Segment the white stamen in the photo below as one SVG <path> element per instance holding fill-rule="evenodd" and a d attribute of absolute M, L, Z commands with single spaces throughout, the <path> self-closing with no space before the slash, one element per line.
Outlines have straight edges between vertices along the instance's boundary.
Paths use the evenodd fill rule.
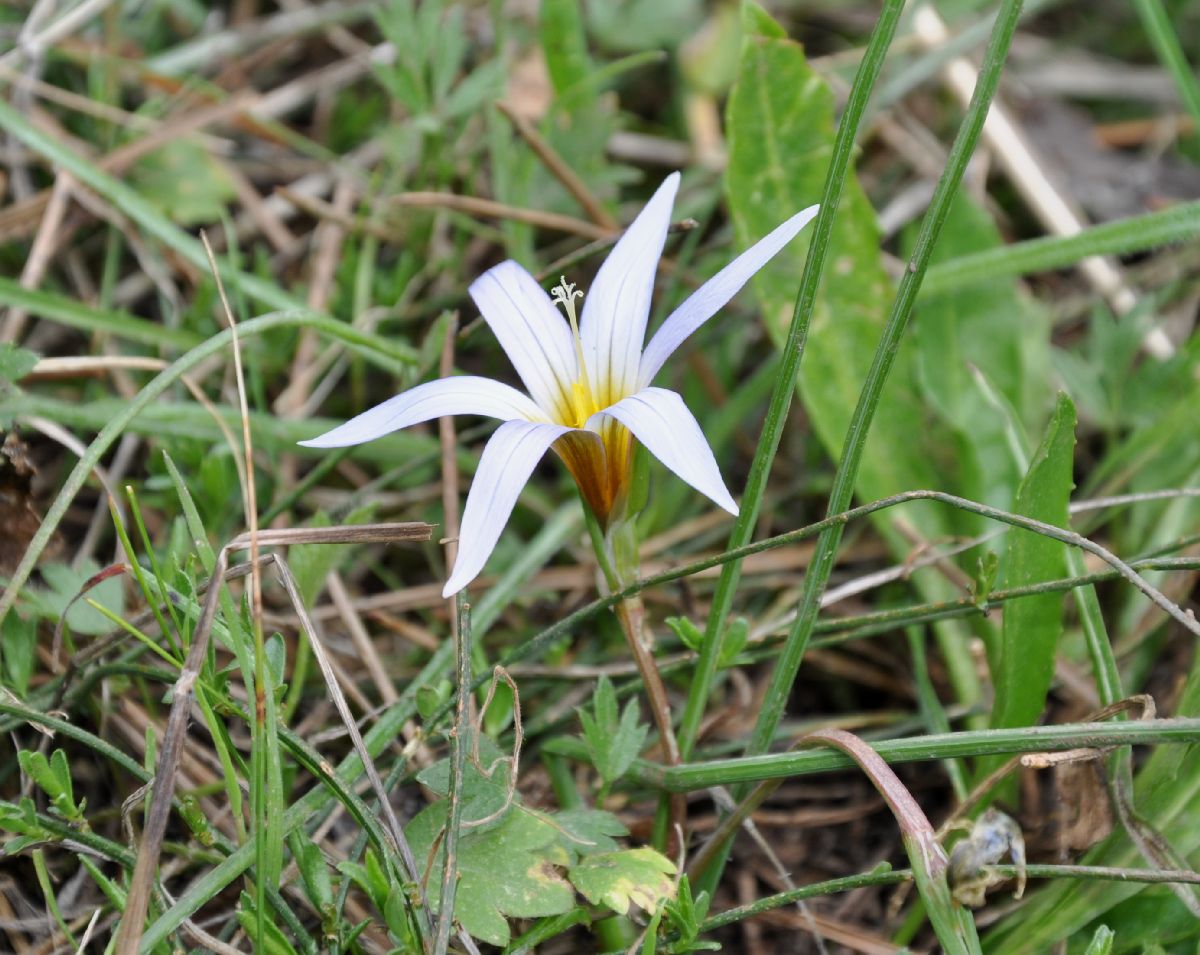
<path fill-rule="evenodd" d="M 597 406 L 591 392 L 574 302 L 576 298 L 583 299 L 584 293 L 576 288 L 576 284 L 567 282 L 564 276 L 560 276 L 560 283 L 551 290 L 552 300 L 562 307 L 570 324 L 579 368 L 579 378 L 571 384 L 569 398 L 574 419 L 571 423 L 576 427 L 582 427 Z"/>
<path fill-rule="evenodd" d="M 562 307 L 567 316 L 573 331 L 578 339 L 578 327 L 574 302 L 576 298 L 582 299 L 584 295 L 583 291 L 577 289 L 575 283 L 568 283 L 564 276 L 560 276 L 560 284 L 551 289 L 552 300 Z"/>

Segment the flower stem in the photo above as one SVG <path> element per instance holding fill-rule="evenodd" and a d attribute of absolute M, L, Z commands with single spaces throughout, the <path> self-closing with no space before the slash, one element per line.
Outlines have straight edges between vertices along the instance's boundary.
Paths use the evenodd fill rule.
<path fill-rule="evenodd" d="M 681 755 L 674 730 L 668 694 L 653 654 L 653 637 L 646 626 L 644 605 L 638 593 L 623 598 L 613 607 L 643 682 L 652 715 L 659 733 L 666 764 L 674 767 L 681 763 Z M 627 514 L 610 519 L 607 531 L 603 530 L 589 507 L 583 501 L 583 507 L 591 540 L 608 589 L 612 593 L 618 593 L 637 583 L 638 573 L 636 527 L 634 519 Z M 686 822 L 686 797 L 679 792 L 670 795 L 670 814 L 667 843 L 675 843 L 675 833 L 682 833 Z"/>

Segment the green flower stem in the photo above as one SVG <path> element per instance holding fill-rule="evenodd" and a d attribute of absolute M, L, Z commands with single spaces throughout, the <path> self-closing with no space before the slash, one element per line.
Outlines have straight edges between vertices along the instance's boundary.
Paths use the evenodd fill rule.
<path fill-rule="evenodd" d="M 835 139 L 831 161 L 790 327 L 762 432 L 752 462 L 737 521 L 729 539 L 728 551 L 736 551 L 748 545 L 753 535 L 771 469 L 795 391 L 795 384 L 831 240 L 834 220 L 854 154 L 856 140 L 872 92 L 904 6 L 903 0 L 887 0 L 867 45 Z M 679 737 L 681 754 L 686 759 L 694 749 L 719 659 L 725 625 L 740 578 L 740 564 L 735 561 L 724 565 L 713 599 L 702 649 L 681 722 Z"/>
<path fill-rule="evenodd" d="M 612 516 L 607 529 L 603 530 L 586 502 L 581 501 L 592 543 L 608 588 L 613 594 L 613 608 L 642 680 L 667 765 L 678 766 L 682 760 L 672 721 L 669 697 L 654 657 L 652 635 L 646 626 L 644 606 L 640 596 L 636 517 L 627 513 L 618 513 Z M 656 843 L 660 849 L 665 847 L 676 827 L 685 826 L 686 802 L 680 795 L 670 798 L 666 832 L 657 832 Z"/>
<path fill-rule="evenodd" d="M 832 517 L 850 506 L 870 426 L 884 386 L 910 320 L 918 292 L 940 232 L 984 124 L 1021 11 L 1021 0 L 1005 0 L 998 16 L 968 111 L 952 146 L 945 171 L 939 181 L 881 339 L 849 427 L 827 510 Z M 778 662 L 746 752 L 755 755 L 767 750 L 783 715 L 794 680 L 815 625 L 822 596 L 831 573 L 841 539 L 843 524 L 836 524 L 820 536 L 805 581 L 805 587 L 795 623 Z"/>
<path fill-rule="evenodd" d="M 453 929 L 455 901 L 459 877 L 457 850 L 462 822 L 463 797 L 462 788 L 466 771 L 467 753 L 470 748 L 470 694 L 459 692 L 455 723 L 451 738 L 451 766 L 448 795 L 449 805 L 443 847 L 443 875 L 440 893 L 440 906 L 433 951 L 433 955 L 446 955 Z M 470 606 L 460 592 L 456 600 L 457 625 L 454 635 L 458 687 L 465 687 L 471 680 Z"/>
<path fill-rule="evenodd" d="M 762 898 L 750 904 L 730 909 L 708 918 L 701 927 L 701 932 L 710 932 L 778 908 L 789 906 L 804 900 L 866 887 L 877 887 L 901 884 L 912 879 L 912 870 L 881 867 L 872 871 L 816 883 Z M 1081 880 L 1137 882 L 1156 884 L 1174 882 L 1197 882 L 1197 873 L 1129 868 L 1076 865 L 1038 865 L 1024 866 L 1025 876 L 1030 879 L 1052 879 L 1065 878 Z M 989 868 L 1003 878 L 1014 878 L 1019 874 L 1016 866 L 998 864 Z"/>

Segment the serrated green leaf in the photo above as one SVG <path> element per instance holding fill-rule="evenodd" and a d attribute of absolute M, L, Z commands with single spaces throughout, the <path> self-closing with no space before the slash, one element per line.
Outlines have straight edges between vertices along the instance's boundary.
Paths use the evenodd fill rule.
<path fill-rule="evenodd" d="M 581 708 L 579 713 L 584 739 L 593 763 L 605 784 L 610 784 L 621 778 L 637 757 L 650 729 L 639 721 L 639 711 L 636 699 L 630 699 L 619 716 L 615 690 L 607 677 L 601 676 L 593 699 L 592 714 Z"/>
<path fill-rule="evenodd" d="M 551 819 L 563 832 L 563 847 L 575 856 L 580 856 L 613 851 L 619 848 L 615 838 L 627 835 L 627 829 L 617 817 L 607 811 L 590 809 L 574 809 L 555 813 Z"/>
<path fill-rule="evenodd" d="M 598 681 L 593 697 L 593 709 L 597 726 L 605 733 L 615 732 L 619 718 L 616 694 L 610 679 L 606 676 L 602 675 Z"/>
<path fill-rule="evenodd" d="M 499 824 L 485 830 L 466 830 L 459 837 L 457 863 L 459 881 L 455 898 L 455 918 L 473 937 L 503 947 L 510 939 L 507 917 L 533 918 L 561 914 L 574 906 L 575 892 L 554 866 L 563 860 L 559 827 L 540 814 L 519 807 L 506 814 Z M 446 820 L 446 804 L 444 800 L 425 808 L 405 829 L 416 859 L 426 859 Z M 437 851 L 425 876 L 431 908 L 439 912 L 443 854 Z"/>
<path fill-rule="evenodd" d="M 628 913 L 631 903 L 650 913 L 656 913 L 663 902 L 673 897 L 675 865 L 659 852 L 647 846 L 588 856 L 569 869 L 569 878 L 578 891 L 594 904 L 603 904 L 622 915 Z"/>
<path fill-rule="evenodd" d="M 683 953 L 702 950 L 716 950 L 721 947 L 718 943 L 698 940 L 702 925 L 707 916 L 711 901 L 710 893 L 703 891 L 693 896 L 689 878 L 685 875 L 681 878 L 675 898 L 666 902 L 663 909 L 670 926 L 679 936 L 678 940 L 670 945 L 669 951 L 673 953 Z"/>
<path fill-rule="evenodd" d="M 1005 607 L 1002 635 L 994 672 L 995 696 L 991 725 L 998 728 L 1032 725 L 1042 713 L 1053 673 L 1055 655 L 1062 630 L 1063 594 L 1042 594 L 1014 600 Z M 1072 471 L 1075 440 L 1075 409 L 1069 398 L 1063 394 L 1018 491 L 1015 506 L 1017 513 L 1057 526 L 1067 526 L 1070 494 L 1073 488 Z M 1004 587 L 1016 587 L 1065 576 L 1064 545 L 1042 535 L 1012 530 L 1004 559 Z M 996 766 L 1004 757 L 982 761 L 980 771 L 986 773 Z"/>
<path fill-rule="evenodd" d="M 510 772 L 504 754 L 488 736 L 482 736 L 479 741 L 479 766 L 471 758 L 467 762 L 461 783 L 462 817 L 465 824 L 490 817 L 518 799 L 511 791 Z M 449 793 L 451 760 L 447 758 L 438 761 L 418 773 L 417 780 L 441 797 Z"/>

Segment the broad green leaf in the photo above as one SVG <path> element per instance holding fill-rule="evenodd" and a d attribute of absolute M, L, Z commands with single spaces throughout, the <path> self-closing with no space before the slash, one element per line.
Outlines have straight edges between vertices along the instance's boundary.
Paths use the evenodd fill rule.
<path fill-rule="evenodd" d="M 10 342 L 0 343 L 0 387 L 18 381 L 31 371 L 36 365 L 38 361 L 38 355 L 31 351 L 19 347 Z"/>
<path fill-rule="evenodd" d="M 785 38 L 777 24 L 754 5 L 745 5 L 742 62 L 728 106 L 729 164 L 726 175 L 728 199 L 739 244 L 744 249 L 765 235 L 789 215 L 819 200 L 833 141 L 833 95 L 825 82 L 808 64 L 800 45 Z M 848 179 L 833 234 L 829 267 L 814 314 L 800 376 L 800 393 L 816 433 L 832 456 L 837 456 L 874 353 L 893 292 L 882 264 L 875 214 L 857 179 Z M 927 416 L 916 390 L 912 347 L 902 347 L 876 416 L 860 471 L 857 491 L 864 500 L 908 489 L 941 485 Z M 762 304 L 767 329 L 778 345 L 786 337 L 810 236 L 804 232 L 758 273 L 753 286 Z M 904 509 L 909 520 L 920 514 L 920 527 L 931 540 L 947 529 L 935 510 L 918 507 Z"/>
<path fill-rule="evenodd" d="M 626 835 L 627 830 L 617 817 L 607 811 L 588 809 L 573 809 L 553 814 L 553 820 L 563 833 L 562 845 L 570 854 L 580 856 L 613 851 L 619 848 L 614 838 Z"/>
<path fill-rule="evenodd" d="M 602 3 L 578 4 L 587 10 L 590 25 L 606 47 L 628 52 L 653 49 L 676 44 L 681 36 L 685 36 L 699 24 L 703 11 L 701 0 L 607 0 Z"/>
<path fill-rule="evenodd" d="M 924 397 L 953 432 L 957 452 L 946 464 L 952 469 L 958 493 L 1001 507 L 1008 507 L 1020 476 L 1007 434 L 1011 418 L 1021 430 L 1036 425 L 1049 401 L 1049 324 L 1042 310 L 1006 277 L 982 280 L 968 287 L 922 297 L 914 330 L 919 380 Z M 989 217 L 964 193 L 959 194 L 943 227 L 942 238 L 932 257 L 934 263 L 968 252 L 1001 247 L 1001 238 Z M 982 529 L 982 521 L 971 521 L 971 530 Z M 965 530 L 968 521 L 956 519 Z"/>
<path fill-rule="evenodd" d="M 743 52 L 738 78 L 728 104 L 729 162 L 726 173 L 728 200 L 739 245 L 744 248 L 768 233 L 787 216 L 819 200 L 833 145 L 833 95 L 822 77 L 809 66 L 799 45 L 785 38 L 780 27 L 756 6 L 747 2 L 743 8 Z M 873 358 L 894 291 L 883 268 L 875 213 L 856 178 L 848 177 L 831 238 L 829 263 L 813 314 L 798 386 L 812 429 L 831 456 L 837 457 Z M 918 386 L 912 340 L 902 343 L 875 414 L 857 476 L 856 495 L 865 502 L 915 488 L 959 489 L 946 481 L 952 473 L 953 443 L 929 413 Z M 779 345 L 786 339 L 811 233 L 803 233 L 757 274 L 754 284 L 768 332 Z M 902 510 L 879 515 L 876 522 L 898 558 L 906 558 L 913 546 L 912 530 L 927 542 L 953 535 L 957 526 L 944 507 L 908 504 Z M 975 669 L 965 649 L 966 626 L 945 620 L 934 627 L 960 701 L 974 705 L 980 693 Z M 913 582 L 926 600 L 946 600 L 957 594 L 937 575 L 917 574 Z"/>
<path fill-rule="evenodd" d="M 78 634 L 95 635 L 105 633 L 114 628 L 112 621 L 87 603 L 86 597 L 118 615 L 123 613 L 124 597 L 121 579 L 117 576 L 103 580 L 83 593 L 85 587 L 93 576 L 101 570 L 95 560 L 87 559 L 76 568 L 58 562 L 41 566 L 41 574 L 49 589 L 29 590 L 27 594 L 44 615 L 57 619 L 66 611 L 66 622 L 71 631 Z"/>
<path fill-rule="evenodd" d="M 560 95 L 578 85 L 584 84 L 593 71 L 593 65 L 588 51 L 581 6 L 576 0 L 542 0 L 539 11 L 539 38 L 548 73 L 555 92 Z"/>
<path fill-rule="evenodd" d="M 624 916 L 632 903 L 652 914 L 657 912 L 662 902 L 673 897 L 675 865 L 663 855 L 647 846 L 591 855 L 569 869 L 569 878 L 578 891 L 594 904 L 602 904 Z"/>
<path fill-rule="evenodd" d="M 333 907 L 334 895 L 329 867 L 324 855 L 320 848 L 302 828 L 292 832 L 288 838 L 288 843 L 300 871 L 306 896 L 312 904 L 324 917 L 327 907 Z"/>
<path fill-rule="evenodd" d="M 1063 594 L 1042 594 L 1014 600 L 1005 606 L 1002 634 L 992 674 L 996 690 L 991 723 L 995 728 L 1033 725 L 1043 711 L 1054 668 L 1055 655 L 1063 626 Z M 1014 510 L 1023 515 L 1055 526 L 1067 526 L 1069 497 L 1073 488 L 1072 469 L 1075 440 L 1075 409 L 1068 396 L 1061 394 L 1055 411 L 1018 491 Z M 1011 531 L 1004 559 L 1004 587 L 1012 588 L 1065 576 L 1064 545 L 1039 534 Z M 980 773 L 986 773 L 1004 759 L 983 760 Z"/>
<path fill-rule="evenodd" d="M 510 791 L 510 763 L 504 759 L 505 755 L 488 736 L 482 736 L 479 741 L 479 766 L 472 758 L 467 761 L 460 790 L 463 803 L 462 820 L 467 824 L 492 816 L 515 801 L 515 797 Z M 451 759 L 447 758 L 438 761 L 418 773 L 417 780 L 439 796 L 447 796 L 450 788 Z"/>
<path fill-rule="evenodd" d="M 531 918 L 561 914 L 573 907 L 576 893 L 555 867 L 565 861 L 559 843 L 562 836 L 555 824 L 540 814 L 519 807 L 507 813 L 499 824 L 483 831 L 466 829 L 459 838 L 457 861 L 459 880 L 455 901 L 455 919 L 474 937 L 500 947 L 507 944 L 510 937 L 508 917 Z M 406 833 L 417 860 L 429 859 L 434 843 L 446 823 L 446 802 L 442 800 L 426 808 L 407 826 Z M 435 851 L 425 880 L 432 910 L 440 911 L 443 854 Z"/>
<path fill-rule="evenodd" d="M 288 560 L 300 594 L 306 606 L 312 606 L 323 587 L 328 573 L 339 565 L 353 549 L 355 545 L 311 544 L 294 545 L 289 549 Z M 369 522 L 376 511 L 375 505 L 366 505 L 354 510 L 339 521 L 339 525 L 351 525 Z M 311 527 L 328 527 L 331 522 L 325 511 L 318 511 L 306 524 Z"/>
<path fill-rule="evenodd" d="M 37 633 L 38 627 L 37 620 L 33 618 L 25 619 L 16 613 L 10 613 L 0 624 L 0 656 L 3 660 L 4 676 L 10 688 L 23 697 L 28 690 L 30 680 L 36 665 Z"/>

